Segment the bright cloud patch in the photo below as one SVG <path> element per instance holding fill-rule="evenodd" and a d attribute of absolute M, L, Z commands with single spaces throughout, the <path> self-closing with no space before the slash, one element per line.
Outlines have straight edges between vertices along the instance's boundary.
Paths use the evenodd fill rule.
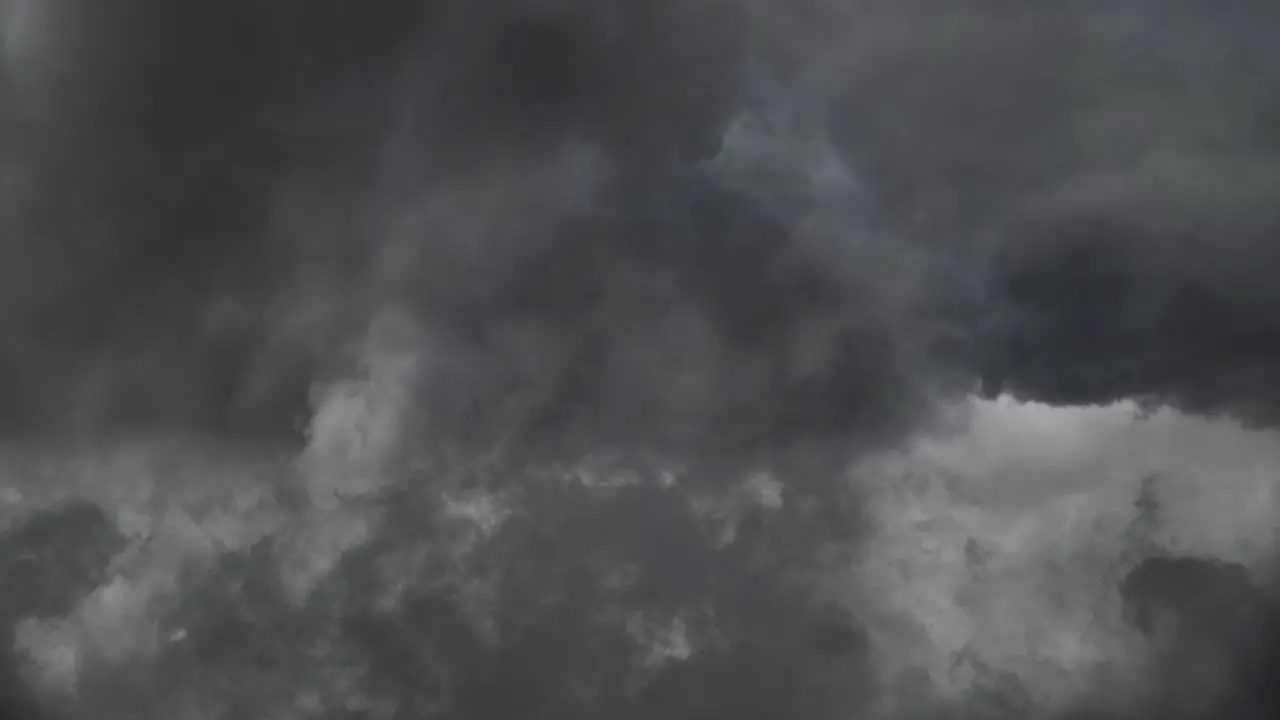
<path fill-rule="evenodd" d="M 871 488 L 878 527 L 861 576 L 887 617 L 874 624 L 889 678 L 912 668 L 925 668 L 942 694 L 966 691 L 975 680 L 966 658 L 1018 676 L 1046 700 L 1068 701 L 1097 690 L 1104 672 L 1119 686 L 1115 668 L 1139 659 L 1140 642 L 1120 624 L 1115 585 L 1131 564 L 1140 480 L 1155 472 L 1159 517 L 1146 539 L 1170 551 L 1234 560 L 1257 566 L 1272 548 L 1278 513 L 1274 498 L 1280 462 L 1280 439 L 1275 432 L 1245 430 L 1232 421 L 1195 419 L 1166 409 L 1144 417 L 1130 404 L 1085 408 L 1058 408 L 1003 399 L 970 403 L 970 424 L 954 437 L 922 439 L 904 453 L 866 463 L 858 475 Z"/>

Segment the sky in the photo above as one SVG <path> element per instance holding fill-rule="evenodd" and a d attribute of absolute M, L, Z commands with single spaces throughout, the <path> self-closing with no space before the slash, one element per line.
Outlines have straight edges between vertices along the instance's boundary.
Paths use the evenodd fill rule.
<path fill-rule="evenodd" d="M 355 7 L 335 1 L 6 0 L 0 7 L 0 467 L 7 582 L 30 590 L 5 608 L 0 693 L 19 717 L 563 717 L 1267 717 L 1277 701 L 1261 680 L 1280 647 L 1280 610 L 1273 599 L 1280 297 L 1272 280 L 1280 192 L 1276 10 L 1251 0 L 1008 4 L 987 0 L 712 0 L 647 2 L 383 0 Z M 1174 607 L 1175 629 L 1144 633 L 1139 617 L 1161 603 Z M 1167 582 L 1207 572 L 1206 593 L 1167 590 Z"/>
<path fill-rule="evenodd" d="M 1044 693 L 1092 692 L 1075 685 L 1097 662 L 1129 662 L 1141 651 L 1141 643 L 1115 641 L 1118 627 L 1115 580 L 1134 563 L 1130 541 L 1141 478 L 1160 472 L 1161 522 L 1150 535 L 1167 550 L 1186 555 L 1220 558 L 1263 569 L 1273 562 L 1276 524 L 1275 475 L 1277 446 L 1275 432 L 1244 429 L 1230 420 L 1211 421 L 1166 410 L 1144 417 L 1130 404 L 1083 408 L 1056 408 L 1001 399 L 975 402 L 968 427 L 959 436 L 921 440 L 908 454 L 878 459 L 874 478 L 881 498 L 877 506 L 887 530 L 876 543 L 869 576 L 891 611 L 908 616 L 916 627 L 914 643 L 892 637 L 888 657 L 914 645 L 911 663 L 926 656 L 940 674 L 949 672 L 953 653 L 970 642 L 986 649 L 999 668 L 1035 677 Z M 975 573 L 965 547 L 971 538 L 983 555 L 983 570 Z M 1028 670 L 1027 659 L 1047 664 L 1050 672 Z M 885 569 L 898 564 L 897 576 Z"/>

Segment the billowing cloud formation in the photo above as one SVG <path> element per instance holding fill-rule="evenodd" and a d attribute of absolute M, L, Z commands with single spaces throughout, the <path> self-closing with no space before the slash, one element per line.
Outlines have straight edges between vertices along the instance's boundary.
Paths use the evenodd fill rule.
<path fill-rule="evenodd" d="M 560 716 L 722 714 L 754 705 L 773 716 L 835 717 L 877 700 L 866 639 L 827 612 L 829 573 L 873 534 L 844 462 L 929 430 L 945 403 L 979 387 L 1054 404 L 1136 400 L 1272 423 L 1276 415 L 1271 234 L 1277 224 L 1275 11 L 1250 3 L 1132 2 L 1101 9 L 1066 3 L 1015 9 L 999 2 L 676 0 L 643 3 L 555 0 L 330 2 L 6 0 L 0 109 L 0 415 L 7 437 L 43 448 L 97 448 L 173 434 L 248 462 L 253 512 L 226 498 L 239 520 L 202 514 L 180 477 L 206 460 L 192 452 L 149 491 L 145 537 L 198 536 L 200 550 L 132 554 L 136 577 L 103 586 L 40 638 L 98 628 L 130 592 L 182 641 L 150 651 L 174 697 L 152 698 L 174 717 L 197 700 L 260 716 L 341 664 L 367 666 L 307 691 L 309 710 L 363 693 L 362 710 L 498 718 L 533 707 Z M 236 674 L 218 655 L 218 638 L 234 630 L 262 653 L 264 690 L 243 697 L 199 683 L 201 666 Z M 246 630 L 291 619 L 294 636 L 325 639 L 321 655 Z M 84 683 L 114 689 L 114 675 L 82 657 Z M 189 565 L 181 583 L 153 577 Z M 639 647 L 681 663 L 637 659 Z M 403 679 L 431 677 L 426 696 Z M 147 690 L 119 700 L 126 716 Z"/>
<path fill-rule="evenodd" d="M 65 424 L 67 411 L 243 426 L 274 413 L 287 426 L 305 393 L 281 379 L 305 377 L 318 348 L 285 346 L 339 341 L 349 330 L 323 302 L 340 292 L 350 316 L 394 293 L 440 322 L 494 338 L 519 331 L 556 348 L 484 350 L 542 358 L 558 352 L 561 374 L 587 373 L 560 392 L 595 394 L 578 405 L 613 404 L 604 390 L 652 385 L 611 346 L 648 347 L 700 388 L 672 408 L 668 397 L 629 398 L 635 423 L 652 425 L 663 412 L 690 413 L 694 426 L 738 416 L 742 438 L 808 422 L 871 426 L 904 401 L 938 350 L 995 386 L 1063 403 L 1137 396 L 1264 418 L 1268 412 L 1271 205 L 1277 189 L 1270 115 L 1276 103 L 1266 11 L 1244 4 L 1006 10 L 980 1 L 942 10 L 929 3 L 806 3 L 794 8 L 726 2 L 649 6 L 509 2 L 481 13 L 441 3 L 384 3 L 359 13 L 327 6 L 195 4 L 181 11 L 138 0 L 110 13 L 61 3 L 11 3 L 7 208 L 12 336 L 13 415 Z M 835 142 L 861 203 L 904 243 L 925 244 L 930 260 L 964 267 L 933 274 L 903 248 L 886 248 L 849 216 L 766 203 L 759 194 L 805 194 L 793 178 L 744 180 L 742 162 L 697 166 L 719 154 L 757 154 L 776 176 L 779 153 L 792 163 L 825 137 Z M 753 370 L 727 370 L 721 357 L 770 357 Z M 327 318 L 287 337 L 281 317 Z M 755 123 L 764 129 L 733 146 L 725 133 Z M 725 404 L 728 396 L 762 395 L 757 410 Z M 710 347 L 689 350 L 679 333 L 694 334 Z"/>
<path fill-rule="evenodd" d="M 1056 403 L 1104 403 L 1124 396 L 1173 403 L 1197 411 L 1225 411 L 1272 423 L 1277 399 L 1269 380 L 1276 363 L 1276 296 L 1264 270 L 1275 263 L 1278 140 L 1274 120 L 1279 101 L 1274 45 L 1267 38 L 1278 22 L 1273 11 L 1245 1 L 1218 4 L 1128 2 L 1102 10 L 1063 4 L 1010 11 L 989 3 L 969 3 L 923 17 L 936 3 L 901 3 L 863 23 L 870 40 L 853 62 L 855 82 L 839 119 L 844 145 L 883 186 L 896 215 L 921 241 L 954 248 L 981 267 L 989 324 L 981 326 L 980 368 L 990 387 Z"/>
<path fill-rule="evenodd" d="M 799 137 L 746 99 L 758 73 L 750 68 L 751 14 L 739 3 L 658 4 L 508 3 L 478 11 L 448 4 L 390 4 L 358 13 L 306 4 L 263 11 L 233 3 L 173 7 L 140 1 L 108 13 L 55 2 L 36 11 L 64 51 L 30 64 L 30 88 L 22 88 L 12 247 L 14 348 L 6 353 L 16 399 L 9 411 L 19 425 L 113 427 L 175 423 L 258 433 L 305 417 L 307 387 L 376 314 L 390 306 L 424 324 L 441 362 L 462 374 L 437 384 L 466 390 L 440 400 L 458 426 L 515 423 L 560 435 L 590 428 L 591 441 L 742 448 L 771 438 L 894 433 L 913 424 L 923 401 L 933 332 L 911 330 L 921 269 L 846 213 L 816 206 L 832 182 L 806 189 L 775 174 Z M 764 127 L 722 148 L 733 123 Z M 492 415 L 518 405 L 519 419 Z M 755 149 L 783 141 L 772 157 Z M 801 202 L 767 202 L 789 192 Z M 786 111 L 786 98 L 763 98 Z"/>

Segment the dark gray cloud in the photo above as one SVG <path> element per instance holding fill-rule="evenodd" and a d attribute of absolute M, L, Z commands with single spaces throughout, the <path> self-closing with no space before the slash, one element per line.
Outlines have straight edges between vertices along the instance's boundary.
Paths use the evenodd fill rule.
<path fill-rule="evenodd" d="M 387 89 L 409 37 L 418 37 L 416 4 L 384 2 L 386 9 L 350 14 L 336 6 L 276 4 L 270 11 L 250 3 L 160 3 L 138 0 L 108 9 L 69 0 L 44 4 L 13 3 L 9 13 L 27 12 L 27 42 L 12 38 L 13 127 L 6 138 L 15 175 L 6 232 L 6 273 L 14 277 L 6 320 L 10 426 L 65 430 L 77 424 L 96 432 L 117 425 L 153 428 L 171 423 L 228 431 L 247 425 L 250 434 L 288 427 L 305 402 L 306 367 L 287 362 L 269 378 L 253 380 L 271 347 L 274 302 L 290 284 L 295 257 L 305 253 L 335 268 L 347 260 L 333 246 L 299 247 L 274 236 L 271 226 L 278 186 L 293 176 L 338 177 L 353 189 L 390 100 Z M 353 211 L 357 203 L 346 198 L 328 214 L 331 221 Z"/>
<path fill-rule="evenodd" d="M 830 480 L 846 455 L 905 438 L 932 421 L 938 400 L 981 386 L 1052 403 L 1100 403 L 1130 397 L 1272 423 L 1280 397 L 1270 378 L 1280 361 L 1271 239 L 1279 224 L 1277 12 L 1261 2 L 1130 2 L 1103 8 L 1068 2 L 1015 8 L 995 1 L 595 2 L 568 0 L 330 2 L 8 0 L 0 110 L 0 418 L 8 435 L 97 437 L 174 431 L 290 442 L 312 411 L 313 389 L 349 372 L 372 328 L 388 316 L 407 317 L 417 367 L 406 442 L 512 450 L 512 466 L 578 458 L 604 447 L 651 451 L 715 474 L 770 464 L 789 470 L 830 506 L 843 490 Z M 761 530 L 763 563 L 708 554 L 714 571 L 763 575 L 762 600 L 787 581 L 778 558 L 799 547 L 813 552 L 851 528 L 797 541 Z M 630 538 L 665 527 L 666 495 L 633 526 L 610 528 Z M 731 602 L 683 576 L 664 587 L 730 611 Z M 564 588 L 562 551 L 533 574 L 552 596 Z M 480 663 L 495 676 L 534 668 L 528 657 L 499 654 Z M 561 536 L 591 547 L 606 530 L 570 524 Z M 678 677 L 664 702 L 697 707 Z M 756 689 L 784 707 L 795 699 L 761 681 Z M 661 574 L 664 564 L 630 544 L 646 571 Z M 583 646 L 574 673 L 600 658 Z M 570 498 L 602 513 L 599 497 Z M 725 652 L 723 667 L 754 661 Z M 818 526 L 809 507 L 793 522 Z M 780 607 L 807 616 L 790 595 Z M 552 512 L 529 499 L 533 519 Z M 539 615 L 539 633 L 561 621 Z"/>
<path fill-rule="evenodd" d="M 415 253 L 424 268 L 399 273 L 448 322 L 496 329 L 525 312 L 547 331 L 585 337 L 587 305 L 609 329 L 592 347 L 681 344 L 643 335 L 659 304 L 696 307 L 722 355 L 768 347 L 772 365 L 759 407 L 816 405 L 799 386 L 839 376 L 845 405 L 890 410 L 897 402 L 860 401 L 850 362 L 886 375 L 867 386 L 890 389 L 902 358 L 877 333 L 950 354 L 993 387 L 1060 402 L 1096 402 L 1131 395 L 1264 418 L 1272 401 L 1265 382 L 1273 362 L 1269 268 L 1277 186 L 1272 12 L 1256 4 L 1130 3 L 1103 11 L 1068 4 L 1013 11 L 980 1 L 942 10 L 930 3 L 805 3 L 792 9 L 722 2 L 679 7 L 507 2 L 484 13 L 445 3 L 385 3 L 358 13 L 334 7 L 194 3 L 182 10 L 138 0 L 110 11 L 49 2 L 24 26 L 39 39 L 10 43 L 6 101 L 6 293 L 14 424 L 66 423 L 66 409 L 232 426 L 274 414 L 286 424 L 301 390 L 269 392 L 280 376 L 305 377 L 304 362 L 269 359 L 281 308 L 321 286 L 364 299 L 387 233 L 380 220 L 426 195 L 529 194 L 494 181 L 548 162 L 570 138 L 601 157 L 584 201 L 510 199 L 471 221 L 467 269 L 457 267 L 460 240 L 422 229 Z M 694 163 L 714 155 L 727 127 L 748 100 L 760 66 L 778 76 L 791 105 L 835 141 L 883 225 L 956 269 L 948 278 L 909 271 L 962 325 L 960 346 L 923 327 L 942 314 L 886 318 L 857 270 L 859 237 L 819 253 L 793 242 L 798 219 L 769 214 L 756 198 L 696 174 Z M 783 381 L 797 322 L 834 315 L 827 365 L 807 380 Z M 606 375 L 611 361 L 572 363 Z M 714 406 L 751 393 L 719 390 Z M 523 271 L 532 256 L 544 269 Z"/>
<path fill-rule="evenodd" d="M 779 211 L 702 164 L 717 155 L 727 128 L 742 113 L 752 33 L 747 5 L 723 2 L 653 5 L 508 2 L 479 11 L 456 3 L 389 3 L 357 13 L 334 6 L 195 3 L 183 8 L 140 0 L 106 11 L 67 1 L 43 9 L 45 32 L 58 40 L 52 62 L 31 63 L 14 153 L 23 177 L 8 239 L 18 280 L 9 312 L 13 425 L 89 428 L 191 424 L 221 432 L 281 430 L 307 413 L 305 391 L 377 308 L 392 303 L 416 316 L 464 375 L 441 378 L 459 426 L 491 424 L 518 389 L 533 409 L 518 422 L 552 436 L 582 434 L 585 442 L 741 448 L 844 435 L 889 437 L 914 424 L 926 400 L 932 337 L 909 326 L 915 300 L 894 284 L 920 281 L 898 252 L 864 231 L 841 239 L 802 207 Z M 299 337 L 279 329 L 298 313 L 324 316 Z"/>
<path fill-rule="evenodd" d="M 447 530 L 440 480 L 402 472 L 368 546 L 352 548 L 299 609 L 271 571 L 290 559 L 289 532 L 250 551 L 228 550 L 162 619 L 189 628 L 190 643 L 164 650 L 152 685 L 95 667 L 81 673 L 95 714 L 124 713 L 210 692 L 233 710 L 259 714 L 295 695 L 309 661 L 302 639 L 332 638 L 337 660 L 369 663 L 368 690 L 416 717 L 456 692 L 451 713 L 476 717 L 694 714 L 753 705 L 833 715 L 866 696 L 866 686 L 809 676 L 824 671 L 865 675 L 866 652 L 849 617 L 822 618 L 805 586 L 820 574 L 821 547 L 860 531 L 851 514 L 841 523 L 839 461 L 859 444 L 893 441 L 929 414 L 932 348 L 904 322 L 916 312 L 914 259 L 867 230 L 846 244 L 833 222 L 857 213 L 824 209 L 820 192 L 782 193 L 769 161 L 719 156 L 722 136 L 742 115 L 751 39 L 747 7 L 737 3 L 394 3 L 356 12 L 340 5 L 136 1 L 106 9 L 82 2 L 47 3 L 42 21 L 55 49 L 43 63 L 14 64 L 18 120 L 7 149 L 21 177 L 4 237 L 12 275 L 3 374 L 16 401 L 5 410 L 14 433 L 247 435 L 255 442 L 327 407 L 329 383 L 382 352 L 413 357 L 416 370 L 392 403 L 409 407 L 395 450 L 416 459 L 461 447 L 463 476 L 496 444 L 504 451 L 485 477 L 458 480 L 499 494 L 514 515 L 470 580 L 493 583 L 497 647 L 472 628 L 429 617 L 482 612 L 447 586 L 409 589 L 402 613 L 385 614 L 368 596 L 394 591 L 372 570 Z M 681 473 L 677 488 L 650 477 L 617 499 L 609 488 L 558 486 L 555 469 L 610 449 L 658 456 Z M 749 470 L 784 465 L 798 481 L 796 511 L 771 522 L 707 517 Z M 665 671 L 645 667 L 634 633 L 688 616 L 698 658 Z M 228 645 L 258 658 L 252 678 L 224 660 Z M 404 320 L 405 338 L 381 338 L 389 317 Z M 763 166 L 763 178 L 739 178 L 737 159 Z M 739 693 L 732 677 L 757 677 L 753 694 Z M 264 624 L 295 628 L 290 638 L 264 631 Z M 718 552 L 730 531 L 740 548 Z"/>
<path fill-rule="evenodd" d="M 917 240 L 954 253 L 982 277 L 985 317 L 978 325 L 981 373 L 991 389 L 1056 403 L 1102 403 L 1127 396 L 1171 403 L 1196 411 L 1221 411 L 1274 422 L 1275 390 L 1268 379 L 1276 363 L 1276 296 L 1264 270 L 1275 263 L 1278 140 L 1274 119 L 1280 98 L 1275 47 L 1268 39 L 1280 20 L 1272 9 L 1250 1 L 1217 4 L 1128 2 L 1102 10 L 1071 3 L 1017 10 L 979 2 L 939 11 L 938 3 L 865 4 L 873 10 L 860 16 L 865 39 L 836 103 L 835 128 L 852 160 L 863 164 L 895 222 Z"/>

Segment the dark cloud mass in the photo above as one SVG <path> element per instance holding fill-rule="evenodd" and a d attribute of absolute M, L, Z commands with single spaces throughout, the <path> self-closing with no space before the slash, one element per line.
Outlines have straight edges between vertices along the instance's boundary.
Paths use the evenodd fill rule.
<path fill-rule="evenodd" d="M 306 718 L 344 702 L 351 717 L 846 717 L 881 707 L 860 620 L 831 610 L 822 583 L 839 547 L 856 547 L 867 529 L 841 471 L 848 460 L 931 428 L 941 404 L 977 390 L 1058 404 L 1100 404 L 1126 398 L 1273 425 L 1280 419 L 1280 290 L 1272 278 L 1280 260 L 1280 13 L 1268 3 L 1131 0 L 1112 4 L 840 0 L 492 0 L 482 3 L 411 0 L 0 0 L 0 428 L 10 442 L 85 447 L 164 436 L 301 455 L 300 469 L 279 470 L 272 502 L 288 508 L 334 473 L 339 494 L 376 484 L 381 525 L 347 544 L 302 602 L 272 567 L 310 537 L 307 526 L 197 564 L 185 599 L 162 610 L 187 639 L 149 682 L 83 669 L 101 713 L 196 713 L 185 702 L 221 703 L 228 717 L 262 717 L 312 686 Z M 452 492 L 499 496 L 505 519 L 475 553 L 461 551 Z M 342 452 L 329 450 L 328 419 L 354 376 L 374 429 Z M 605 456 L 631 484 L 552 481 Z M 673 623 L 681 628 L 658 662 L 636 652 Z M 1028 717 L 1011 690 L 988 702 L 991 717 Z M 783 480 L 783 503 L 740 478 L 759 471 Z M 369 668 L 361 681 L 326 676 L 345 661 Z M 395 586 L 401 614 L 365 597 Z M 324 521 L 364 523 L 360 509 Z M 232 657 L 253 657 L 253 682 Z"/>
<path fill-rule="evenodd" d="M 1132 2 L 1093 12 L 1066 3 L 1011 12 L 980 3 L 925 19 L 899 5 L 889 26 L 900 35 L 878 40 L 855 71 L 852 97 L 841 106 L 847 145 L 875 177 L 885 177 L 885 197 L 922 241 L 959 245 L 977 256 L 985 282 L 989 323 L 982 327 L 981 372 L 992 388 L 1059 403 L 1101 403 L 1122 397 L 1147 398 L 1196 410 L 1234 413 L 1268 424 L 1274 421 L 1275 299 L 1267 268 L 1273 267 L 1277 193 L 1275 112 L 1280 96 L 1272 34 L 1278 22 L 1273 9 L 1251 2 L 1217 4 Z M 931 41 L 906 42 L 923 31 Z"/>

